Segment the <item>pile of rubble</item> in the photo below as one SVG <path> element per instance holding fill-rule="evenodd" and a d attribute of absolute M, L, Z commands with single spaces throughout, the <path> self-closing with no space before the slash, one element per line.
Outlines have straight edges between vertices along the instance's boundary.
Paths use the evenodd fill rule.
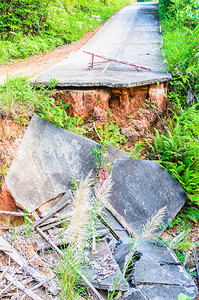
<path fill-rule="evenodd" d="M 169 221 L 173 219 L 186 201 L 186 194 L 179 184 L 157 162 L 133 159 L 123 152 L 112 146 L 107 147 L 105 155 L 98 160 L 98 170 L 96 166 L 96 161 L 93 157 L 94 153 L 102 153 L 100 145 L 93 141 L 59 128 L 34 114 L 6 178 L 6 184 L 18 207 L 27 211 L 8 213 L 15 216 L 24 216 L 25 224 L 14 228 L 3 225 L 0 240 L 0 259 L 1 263 L 0 272 L 0 296 L 4 299 L 65 299 L 57 276 L 60 265 L 60 261 L 64 261 L 70 242 L 70 230 L 65 224 L 70 223 L 71 210 L 75 202 L 72 182 L 85 179 L 87 175 L 92 173 L 93 181 L 106 180 L 111 169 L 112 187 L 108 201 L 98 215 L 98 220 L 95 225 L 95 231 L 85 245 L 81 260 L 81 267 L 76 270 L 81 281 L 87 289 L 87 294 L 82 293 L 82 299 L 113 299 L 134 300 L 138 299 L 165 300 L 178 299 L 178 295 L 182 293 L 194 299 L 197 297 L 197 288 L 191 277 L 185 270 L 171 248 L 161 247 L 154 235 L 163 233 Z M 143 239 L 149 221 L 153 219 L 161 211 L 165 212 L 164 221 L 153 233 L 153 240 Z"/>

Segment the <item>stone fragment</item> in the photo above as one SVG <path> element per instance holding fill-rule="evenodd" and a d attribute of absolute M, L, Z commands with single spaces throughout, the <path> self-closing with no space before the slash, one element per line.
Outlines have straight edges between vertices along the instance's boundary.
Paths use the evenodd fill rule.
<path fill-rule="evenodd" d="M 129 262 L 131 264 L 132 268 L 132 272 L 133 272 L 133 268 L 135 263 L 139 260 L 142 255 L 143 254 L 139 252 L 134 248 L 134 244 L 130 243 L 128 244 L 124 243 L 120 243 L 116 248 L 116 250 L 114 254 L 114 257 L 120 268 L 122 272 L 126 262 L 128 262 L 129 256 L 130 253 L 133 254 L 131 262 Z"/>
<path fill-rule="evenodd" d="M 133 129 L 131 129 L 123 127 L 121 129 L 120 127 L 120 132 L 125 135 L 128 139 L 128 142 L 130 140 L 134 140 L 134 138 L 135 130 Z"/>
<path fill-rule="evenodd" d="M 110 211 L 106 210 L 108 209 L 103 209 L 103 212 L 102 210 L 101 215 L 110 228 L 116 233 L 118 237 L 117 239 L 125 243 L 128 244 L 132 242 L 132 240 L 128 233 L 127 232 L 122 226 L 115 218 Z M 115 250 L 115 245 L 117 242 L 117 240 L 116 241 L 115 237 L 112 245 Z M 115 251 L 114 249 L 113 253 Z M 109 245 L 110 247 L 110 244 Z"/>
<path fill-rule="evenodd" d="M 93 176 L 95 176 L 95 168 L 91 152 L 97 144 L 93 141 L 62 129 L 48 122 L 34 114 L 32 119 L 24 136 L 16 157 L 14 160 L 6 177 L 6 183 L 18 206 L 28 210 L 30 212 L 34 210 L 46 202 L 58 196 L 59 194 L 64 193 L 70 188 L 72 180 L 85 178 L 90 171 L 93 171 Z"/>
<path fill-rule="evenodd" d="M 131 244 L 126 244 L 122 243 L 116 247 L 116 250 L 114 254 L 114 257 L 121 270 L 122 272 L 124 267 L 124 266 L 129 253 L 130 253 L 131 249 Z"/>
<path fill-rule="evenodd" d="M 151 300 L 178 300 L 178 296 L 181 292 L 190 297 L 196 298 L 198 294 L 197 288 L 191 276 L 187 273 L 177 257 L 173 251 L 169 248 L 159 246 L 156 241 L 156 244 L 149 241 L 142 241 L 137 243 L 137 248 L 135 248 L 143 254 L 140 259 L 135 263 L 134 270 L 134 277 L 136 284 L 136 289 L 131 289 L 124 294 L 124 300 L 146 299 Z M 139 296 L 141 298 L 135 298 Z"/>
<path fill-rule="evenodd" d="M 144 227 L 149 219 L 160 209 L 167 206 L 167 210 L 163 222 L 165 223 L 161 228 L 157 228 L 156 233 L 162 233 L 167 225 L 166 225 L 171 218 L 171 221 L 186 202 L 186 193 L 175 179 L 164 169 L 157 162 L 153 161 L 134 159 L 128 158 L 130 159 L 125 159 L 116 161 L 113 166 L 112 171 L 113 184 L 112 193 L 109 201 L 113 208 L 125 219 L 128 224 L 137 235 L 141 236 L 144 230 Z"/>
<path fill-rule="evenodd" d="M 95 254 L 91 253 L 90 249 L 86 250 L 84 255 L 86 262 L 84 265 L 83 272 L 85 275 L 91 282 L 95 287 L 101 289 L 110 291 L 117 290 L 125 291 L 128 290 L 128 284 L 124 278 L 113 256 L 112 255 L 108 245 L 106 241 L 104 240 L 97 242 L 97 247 L 96 245 L 97 253 Z"/>

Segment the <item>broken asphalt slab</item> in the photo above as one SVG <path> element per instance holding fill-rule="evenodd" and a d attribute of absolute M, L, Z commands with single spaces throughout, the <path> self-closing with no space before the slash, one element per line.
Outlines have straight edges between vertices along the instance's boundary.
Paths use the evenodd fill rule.
<path fill-rule="evenodd" d="M 160 226 L 155 232 L 161 234 L 165 229 L 169 221 L 172 220 L 181 208 L 186 203 L 186 193 L 176 180 L 163 168 L 162 168 L 158 162 L 154 161 L 136 159 L 128 158 L 129 159 L 117 160 L 112 167 L 112 176 L 113 184 L 112 193 L 109 201 L 114 209 L 119 213 L 138 236 L 141 236 L 147 223 L 156 212 L 167 205 L 166 215 L 163 220 L 164 224 L 159 224 Z"/>
<path fill-rule="evenodd" d="M 140 286 L 136 289 L 133 288 L 131 289 L 123 295 L 123 300 L 178 300 L 179 298 L 179 294 L 181 293 L 185 295 L 191 299 L 197 299 L 197 288 L 195 287 L 190 287 L 186 288 L 181 286 L 169 285 L 142 285 L 144 286 Z"/>
<path fill-rule="evenodd" d="M 158 300 L 163 300 L 167 299 L 178 300 L 178 296 L 181 292 L 194 299 L 198 296 L 198 290 L 191 276 L 187 273 L 179 260 L 173 251 L 173 250 L 167 247 L 161 247 L 156 241 L 141 241 L 137 243 L 136 249 L 134 249 L 134 244 L 128 244 L 122 243 L 118 246 L 114 255 L 115 260 L 123 269 L 123 265 L 126 258 L 128 259 L 128 254 L 132 251 L 136 251 L 133 257 L 133 267 L 132 280 L 131 284 L 136 285 L 136 289 L 132 288 L 124 294 L 124 299 L 127 300 L 146 299 L 151 300 L 157 299 Z M 140 254 L 137 259 L 137 253 Z"/>
<path fill-rule="evenodd" d="M 91 170 L 92 171 L 94 180 L 97 174 L 91 152 L 96 147 L 101 146 L 96 142 L 60 128 L 45 120 L 34 114 L 23 139 L 17 154 L 6 177 L 6 183 L 18 206 L 28 210 L 30 213 L 48 201 L 67 191 L 71 186 L 73 180 L 79 180 L 85 178 Z M 112 169 L 113 187 L 110 202 L 114 208 L 126 221 L 138 235 L 142 233 L 144 225 L 160 208 L 167 206 L 167 214 L 164 221 L 167 224 L 169 220 L 174 218 L 186 201 L 186 195 L 184 191 L 177 182 L 157 162 L 133 159 L 123 152 L 112 146 L 108 148 L 110 162 L 113 164 Z M 163 232 L 162 228 L 157 232 Z"/>
<path fill-rule="evenodd" d="M 18 206 L 31 212 L 48 201 L 67 191 L 71 186 L 72 180 L 80 180 L 85 178 L 92 169 L 94 178 L 95 178 L 95 168 L 91 152 L 97 144 L 93 141 L 76 134 L 60 128 L 34 114 L 28 127 L 15 158 L 6 177 L 6 182 L 10 191 Z"/>
<path fill-rule="evenodd" d="M 125 7 L 112 16 L 90 41 L 80 49 L 61 62 L 29 80 L 34 84 L 36 83 L 48 86 L 52 77 L 58 81 L 57 86 L 62 87 L 128 87 L 139 86 L 159 82 L 165 82 L 171 80 L 171 75 L 165 70 L 166 65 L 162 58 L 161 45 L 162 47 L 162 40 L 160 22 L 158 16 L 158 8 L 157 3 L 135 3 Z M 136 71 L 134 67 L 124 64 L 107 61 L 104 64 L 95 66 L 92 70 L 88 70 L 88 64 L 90 60 L 91 56 L 83 52 L 86 51 L 114 58 L 118 58 L 126 61 L 133 62 L 138 65 L 150 67 L 152 71 L 140 72 Z M 99 57 L 93 61 L 103 61 Z"/>
<path fill-rule="evenodd" d="M 136 262 L 134 275 L 137 285 L 146 284 L 150 284 L 177 285 L 185 287 L 194 287 L 195 283 L 191 277 L 185 270 L 181 263 L 175 254 L 173 250 L 167 247 L 162 247 L 157 243 L 153 243 L 149 241 L 142 241 L 138 243 L 137 250 L 142 253 L 140 260 Z"/>
<path fill-rule="evenodd" d="M 91 152 L 95 146 L 100 147 L 98 143 L 60 128 L 44 120 L 38 116 L 34 115 L 25 134 L 16 157 L 13 162 L 6 178 L 7 184 L 18 205 L 29 211 L 33 210 L 53 198 L 69 190 L 72 180 L 85 178 L 89 172 L 93 171 L 93 180 L 97 174 Z M 186 194 L 177 182 L 156 162 L 133 159 L 123 152 L 112 146 L 108 148 L 108 156 L 112 165 L 112 173 L 113 185 L 110 203 L 114 208 L 126 221 L 138 235 L 142 235 L 143 227 L 158 209 L 167 206 L 166 223 L 175 216 L 186 200 Z M 163 296 L 170 285 L 173 290 L 174 296 L 179 292 L 188 292 L 192 295 L 196 295 L 194 282 L 175 258 L 174 254 L 167 249 L 141 242 L 137 249 L 142 255 L 136 266 L 134 274 L 135 278 L 142 295 L 149 294 L 148 299 L 155 299 L 157 293 Z M 120 270 L 113 257 L 106 257 L 102 255 L 98 262 L 99 266 L 97 271 L 94 258 L 94 271 L 89 271 L 96 287 L 112 290 L 116 281 L 115 272 Z M 106 216 L 107 220 L 112 219 L 110 223 L 114 230 L 128 241 L 128 236 L 124 228 L 120 228 L 109 211 Z M 126 282 L 120 281 L 119 290 L 127 290 Z M 108 253 L 107 247 L 103 245 L 102 250 L 99 246 L 99 257 L 103 252 L 103 248 Z M 101 267 L 103 263 L 107 265 L 104 272 Z M 162 292 L 158 291 L 157 285 L 162 286 Z M 125 298 L 130 300 L 135 298 Z"/>

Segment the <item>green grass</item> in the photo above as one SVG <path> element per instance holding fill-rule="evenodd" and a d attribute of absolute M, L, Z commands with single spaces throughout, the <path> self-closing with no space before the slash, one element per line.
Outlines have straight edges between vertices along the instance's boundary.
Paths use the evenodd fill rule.
<path fill-rule="evenodd" d="M 160 0 L 159 4 L 160 8 L 160 14 L 163 33 L 164 50 L 168 65 L 168 71 L 171 72 L 174 78 L 174 85 L 172 89 L 174 92 L 180 94 L 181 97 L 186 96 L 191 85 L 191 90 L 197 95 L 199 96 L 199 57 L 198 53 L 199 49 L 199 6 L 196 0 L 177 0 L 173 1 L 169 0 Z"/>
<path fill-rule="evenodd" d="M 77 116 L 73 117 L 67 116 L 65 109 L 65 105 L 60 101 L 60 103 L 56 104 L 54 98 L 50 97 L 50 92 L 56 82 L 52 80 L 49 88 L 39 87 L 35 90 L 29 82 L 27 78 L 19 77 L 13 78 L 8 78 L 4 85 L 0 86 L 0 113 L 3 117 L 14 120 L 23 126 L 28 124 L 33 114 L 36 113 L 40 116 L 58 126 L 81 134 L 81 130 L 79 127 L 82 123 L 81 117 Z"/>

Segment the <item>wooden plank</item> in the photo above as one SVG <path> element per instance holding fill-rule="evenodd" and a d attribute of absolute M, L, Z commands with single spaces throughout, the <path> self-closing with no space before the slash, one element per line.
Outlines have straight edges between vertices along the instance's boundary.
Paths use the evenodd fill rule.
<path fill-rule="evenodd" d="M 10 249 L 11 251 L 9 254 L 9 255 L 17 264 L 28 272 L 36 281 L 41 282 L 45 281 L 50 278 L 49 277 L 43 274 L 41 271 L 37 270 L 30 266 L 29 265 L 28 261 L 18 253 L 18 251 L 13 247 L 1 236 L 0 237 L 0 245 L 2 245 Z M 56 294 L 58 291 L 58 287 L 53 281 L 50 286 L 50 290 L 54 293 Z M 5 250 L 4 252 L 7 254 Z"/>
<path fill-rule="evenodd" d="M 0 276 L 0 281 L 4 278 L 8 271 L 9 267 L 5 267 L 7 268 L 4 268 L 3 272 Z"/>
<path fill-rule="evenodd" d="M 19 217 L 24 217 L 24 214 L 23 212 L 19 212 L 5 211 L 0 210 L 0 214 L 2 214 L 14 216 Z M 33 214 L 27 213 L 25 213 L 25 215 L 31 216 Z"/>
<path fill-rule="evenodd" d="M 72 194 L 70 190 L 67 193 L 62 196 L 55 207 L 52 207 L 52 208 L 48 214 L 44 217 L 40 219 L 36 222 L 34 222 L 34 227 L 36 228 L 45 222 L 49 219 L 55 214 L 61 211 L 72 202 Z"/>

